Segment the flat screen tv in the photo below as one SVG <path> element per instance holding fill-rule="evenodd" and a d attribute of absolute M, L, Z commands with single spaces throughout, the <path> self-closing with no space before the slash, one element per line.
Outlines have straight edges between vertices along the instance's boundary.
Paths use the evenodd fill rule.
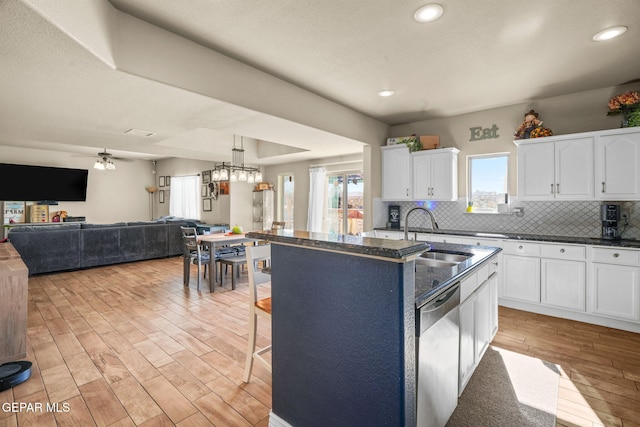
<path fill-rule="evenodd" d="M 86 201 L 88 170 L 84 169 L 78 169 L 36 166 L 0 163 L 0 200 L 21 201 Z"/>

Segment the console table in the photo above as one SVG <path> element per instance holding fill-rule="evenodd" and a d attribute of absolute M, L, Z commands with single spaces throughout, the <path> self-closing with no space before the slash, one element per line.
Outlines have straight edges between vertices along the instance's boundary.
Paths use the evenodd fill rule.
<path fill-rule="evenodd" d="M 0 243 L 0 364 L 26 358 L 28 287 L 28 270 L 15 248 L 9 243 Z"/>

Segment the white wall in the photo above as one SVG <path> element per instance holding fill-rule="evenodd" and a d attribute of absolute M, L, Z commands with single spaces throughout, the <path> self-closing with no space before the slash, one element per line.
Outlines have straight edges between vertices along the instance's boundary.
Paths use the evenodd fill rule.
<path fill-rule="evenodd" d="M 145 187 L 153 184 L 153 179 L 151 163 L 147 161 L 137 161 L 127 162 L 115 160 L 116 171 L 99 171 L 93 168 L 96 158 L 56 151 L 0 146 L 0 162 L 30 165 L 88 169 L 88 175 L 87 198 L 86 202 L 60 202 L 58 206 L 50 206 L 50 216 L 54 215 L 56 211 L 66 210 L 70 216 L 85 216 L 88 222 L 95 223 L 108 223 L 120 221 L 149 220 L 149 197 Z M 4 182 L 0 185 L 20 185 L 20 183 L 8 183 Z"/>

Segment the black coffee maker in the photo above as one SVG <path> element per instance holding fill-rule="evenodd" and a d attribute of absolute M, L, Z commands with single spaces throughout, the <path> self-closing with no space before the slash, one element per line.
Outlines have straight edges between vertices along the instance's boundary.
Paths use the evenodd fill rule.
<path fill-rule="evenodd" d="M 602 235 L 602 239 L 620 239 L 620 232 L 618 224 L 621 218 L 620 205 L 618 204 L 602 204 L 601 207 Z"/>

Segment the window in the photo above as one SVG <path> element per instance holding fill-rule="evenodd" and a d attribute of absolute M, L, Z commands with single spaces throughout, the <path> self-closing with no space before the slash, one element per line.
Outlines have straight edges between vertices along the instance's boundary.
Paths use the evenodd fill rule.
<path fill-rule="evenodd" d="M 508 175 L 509 153 L 497 153 L 485 155 L 468 156 L 468 201 L 473 203 L 473 212 L 489 213 L 498 212 L 498 204 L 500 204 L 508 202 Z"/>
<path fill-rule="evenodd" d="M 278 177 L 277 208 L 276 218 L 279 221 L 285 222 L 285 229 L 294 229 L 294 222 L 293 224 L 294 216 L 294 178 L 292 174 L 280 174 Z"/>
<path fill-rule="evenodd" d="M 184 176 L 172 177 L 171 184 L 171 195 L 169 199 L 170 208 L 169 213 L 173 216 L 191 219 L 200 219 L 199 199 L 200 199 L 199 177 L 195 175 L 193 176 Z"/>

